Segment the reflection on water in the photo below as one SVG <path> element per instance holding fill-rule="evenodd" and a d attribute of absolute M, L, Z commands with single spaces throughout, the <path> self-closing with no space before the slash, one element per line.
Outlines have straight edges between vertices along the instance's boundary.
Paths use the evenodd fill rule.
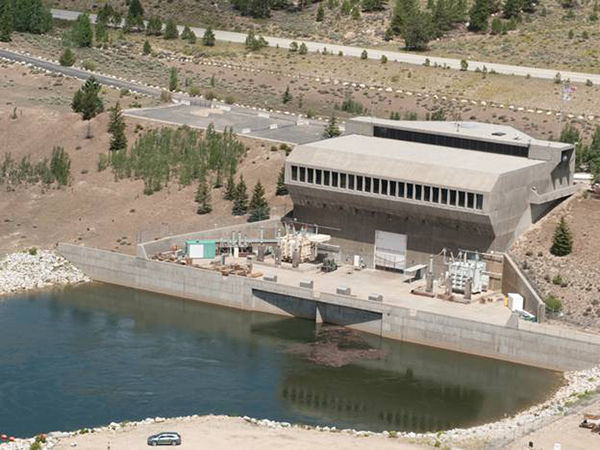
<path fill-rule="evenodd" d="M 315 341 L 316 325 L 309 321 L 227 309 L 175 298 L 106 285 L 92 284 L 61 290 L 10 297 L 0 302 L 0 340 L 3 352 L 0 373 L 0 423 L 4 431 L 22 437 L 43 431 L 76 429 L 124 420 L 138 420 L 146 417 L 197 414 L 236 414 L 284 421 L 380 431 L 385 429 L 425 431 L 472 425 L 498 419 L 544 399 L 561 383 L 561 377 L 553 372 L 363 335 L 372 347 L 382 350 L 383 359 L 375 361 L 356 361 L 344 367 L 323 367 L 286 352 L 291 346 Z"/>

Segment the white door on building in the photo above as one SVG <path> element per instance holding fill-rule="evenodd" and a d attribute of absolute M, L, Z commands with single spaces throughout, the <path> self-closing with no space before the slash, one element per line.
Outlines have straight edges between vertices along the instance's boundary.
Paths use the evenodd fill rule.
<path fill-rule="evenodd" d="M 406 260 L 407 235 L 380 231 L 376 231 L 375 242 L 375 267 L 378 268 L 398 270 L 405 270 Z"/>

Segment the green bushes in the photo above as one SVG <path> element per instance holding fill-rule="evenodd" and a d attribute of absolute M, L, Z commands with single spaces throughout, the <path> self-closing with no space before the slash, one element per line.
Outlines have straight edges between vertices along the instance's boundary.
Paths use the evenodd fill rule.
<path fill-rule="evenodd" d="M 365 109 L 363 105 L 349 97 L 341 103 L 340 109 L 345 112 L 355 115 L 360 115 L 364 113 Z"/>
<path fill-rule="evenodd" d="M 66 152 L 63 147 L 54 147 L 51 158 L 50 165 L 50 171 L 54 180 L 60 186 L 64 186 L 68 184 L 70 179 L 70 167 L 71 163 L 69 155 Z"/>
<path fill-rule="evenodd" d="M 549 251 L 556 256 L 565 256 L 571 253 L 572 251 L 573 240 L 572 235 L 564 218 L 561 218 L 555 230 L 553 238 L 553 244 Z"/>
<path fill-rule="evenodd" d="M 245 156 L 246 147 L 235 136 L 230 129 L 221 134 L 216 133 L 212 124 L 204 134 L 186 127 L 181 127 L 177 129 L 165 128 L 149 131 L 140 136 L 130 150 L 120 150 L 111 153 L 110 164 L 116 179 L 131 178 L 144 180 L 144 193 L 148 195 L 160 190 L 174 179 L 184 186 L 191 184 L 195 180 L 204 180 L 211 171 L 218 174 L 234 173 L 240 160 Z"/>
<path fill-rule="evenodd" d="M 550 295 L 544 299 L 544 302 L 546 306 L 546 309 L 552 312 L 559 312 L 562 308 L 563 306 L 561 300 L 556 297 L 552 295 Z"/>

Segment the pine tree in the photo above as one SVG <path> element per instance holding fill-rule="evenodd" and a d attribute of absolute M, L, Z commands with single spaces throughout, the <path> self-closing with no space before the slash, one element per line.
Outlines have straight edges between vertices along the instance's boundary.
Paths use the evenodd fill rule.
<path fill-rule="evenodd" d="M 573 240 L 572 235 L 564 218 L 564 216 L 558 223 L 554 233 L 553 240 L 553 244 L 550 250 L 551 253 L 556 256 L 566 256 L 572 252 L 572 248 Z"/>
<path fill-rule="evenodd" d="M 475 32 L 483 32 L 487 31 L 488 27 L 488 22 L 490 15 L 490 9 L 489 0 L 475 0 L 475 2 L 471 8 L 469 14 L 470 17 L 468 29 Z"/>
<path fill-rule="evenodd" d="M 402 30 L 401 35 L 405 42 L 405 47 L 410 50 L 416 50 L 421 51 L 426 49 L 428 43 L 433 36 L 431 15 L 427 12 L 417 11 L 414 15 L 404 26 Z"/>
<path fill-rule="evenodd" d="M 69 67 L 73 65 L 75 63 L 76 59 L 75 55 L 74 54 L 70 48 L 66 48 L 59 58 L 59 62 L 61 66 Z"/>
<path fill-rule="evenodd" d="M 114 151 L 121 150 L 127 148 L 127 139 L 125 133 L 126 127 L 119 102 L 117 102 L 115 106 L 110 109 L 110 114 L 109 118 L 108 131 L 111 135 L 110 145 L 109 150 Z"/>
<path fill-rule="evenodd" d="M 249 211 L 250 215 L 248 219 L 249 222 L 253 222 L 270 219 L 270 208 L 265 198 L 265 192 L 263 187 L 260 181 L 258 181 L 254 188 L 253 194 L 250 203 L 249 207 Z"/>
<path fill-rule="evenodd" d="M 362 51 L 360 57 L 361 60 L 366 60 L 368 58 L 368 54 L 366 49 Z"/>
<path fill-rule="evenodd" d="M 104 110 L 102 97 L 98 96 L 102 87 L 92 75 L 75 94 L 71 104 L 73 111 L 83 114 L 81 119 L 89 121 Z"/>
<path fill-rule="evenodd" d="M 322 22 L 324 19 L 324 12 L 325 14 L 324 8 L 322 3 L 320 3 L 320 4 L 317 11 L 316 18 L 316 22 Z"/>
<path fill-rule="evenodd" d="M 393 12 L 390 27 L 394 34 L 398 35 L 401 34 L 403 27 L 412 20 L 413 16 L 419 11 L 419 7 L 418 0 L 396 0 L 396 4 Z"/>
<path fill-rule="evenodd" d="M 146 29 L 146 35 L 156 36 L 160 36 L 162 33 L 162 29 L 163 25 L 161 20 L 158 16 L 154 16 L 149 19 Z"/>
<path fill-rule="evenodd" d="M 246 214 L 248 210 L 248 199 L 247 188 L 242 175 L 241 175 L 239 182 L 236 187 L 234 202 L 232 208 L 232 214 L 238 216 Z"/>
<path fill-rule="evenodd" d="M 231 175 L 228 178 L 227 183 L 225 188 L 224 197 L 225 200 L 234 200 L 236 191 L 236 186 L 233 174 L 229 174 Z"/>
<path fill-rule="evenodd" d="M 172 67 L 170 70 L 169 79 L 169 91 L 173 91 L 177 90 L 178 86 L 178 73 L 176 68 Z"/>
<path fill-rule="evenodd" d="M 503 16 L 507 19 L 515 19 L 519 17 L 521 10 L 523 6 L 523 0 L 505 0 L 503 7 Z"/>
<path fill-rule="evenodd" d="M 276 195 L 279 196 L 283 196 L 288 195 L 288 190 L 286 185 L 285 184 L 285 167 L 282 167 L 282 168 L 279 174 L 276 187 Z"/>
<path fill-rule="evenodd" d="M 337 124 L 337 120 L 335 116 L 336 115 L 331 115 L 328 124 L 323 133 L 323 138 L 331 138 L 335 137 L 340 136 L 341 133 Z"/>
<path fill-rule="evenodd" d="M 208 27 L 205 31 L 205 32 L 203 36 L 203 45 L 206 46 L 214 46 L 216 41 L 214 33 L 211 28 L 212 27 Z"/>
<path fill-rule="evenodd" d="M 195 198 L 195 202 L 198 203 L 197 214 L 209 214 L 212 210 L 211 201 L 211 197 L 209 189 L 205 179 L 203 179 L 200 183 L 196 192 Z"/>
<path fill-rule="evenodd" d="M 143 18 L 145 12 L 140 0 L 129 0 L 128 4 L 129 6 L 128 11 L 128 15 L 135 17 L 139 17 Z"/>
<path fill-rule="evenodd" d="M 285 91 L 283 95 L 282 100 L 283 104 L 286 104 L 292 101 L 293 98 L 291 92 L 290 94 L 289 86 L 288 86 Z"/>
<path fill-rule="evenodd" d="M 385 10 L 386 0 L 362 0 L 361 4 L 363 12 L 380 11 Z"/>
<path fill-rule="evenodd" d="M 180 37 L 181 37 L 182 40 L 188 40 L 190 36 L 191 32 L 191 30 L 188 25 L 185 25 Z"/>
<path fill-rule="evenodd" d="M 0 42 L 11 42 L 12 38 L 11 37 L 13 29 L 13 15 L 12 4 L 11 0 L 2 0 L 0 3 Z"/>
<path fill-rule="evenodd" d="M 179 37 L 179 33 L 175 22 L 173 19 L 168 19 L 166 23 L 164 37 L 164 39 L 168 40 L 172 39 L 176 39 Z"/>
<path fill-rule="evenodd" d="M 107 25 L 103 22 L 97 22 L 95 26 L 95 39 L 97 43 L 104 43 L 108 42 L 108 38 L 109 38 Z"/>
<path fill-rule="evenodd" d="M 194 31 L 190 31 L 188 38 L 188 43 L 192 45 L 196 44 L 197 40 L 196 33 L 195 35 Z"/>
<path fill-rule="evenodd" d="M 143 53 L 144 55 L 148 55 L 151 54 L 152 50 L 151 46 L 148 40 L 146 39 L 143 45 Z"/>
<path fill-rule="evenodd" d="M 93 44 L 93 30 L 89 15 L 87 14 L 80 14 L 75 22 L 72 27 L 71 34 L 71 38 L 73 43 L 75 43 L 79 47 L 91 47 Z"/>
<path fill-rule="evenodd" d="M 307 47 L 305 43 L 301 43 L 299 47 L 298 52 L 301 55 L 305 55 L 309 52 L 308 51 Z"/>

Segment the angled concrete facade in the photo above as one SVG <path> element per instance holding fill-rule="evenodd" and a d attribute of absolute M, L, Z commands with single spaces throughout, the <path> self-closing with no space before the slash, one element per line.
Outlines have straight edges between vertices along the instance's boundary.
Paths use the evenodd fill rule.
<path fill-rule="evenodd" d="M 473 123 L 437 122 L 406 122 L 356 117 L 346 123 L 347 135 L 296 147 L 286 161 L 285 180 L 294 203 L 294 218 L 301 223 L 318 225 L 324 232 L 332 235 L 334 244 L 339 245 L 345 262 L 359 254 L 368 267 L 376 266 L 375 243 L 377 231 L 406 235 L 406 266 L 427 261 L 430 254 L 437 254 L 444 248 L 454 250 L 505 251 L 518 236 L 562 199 L 575 191 L 573 184 L 574 160 L 572 145 L 536 140 L 510 127 Z"/>

